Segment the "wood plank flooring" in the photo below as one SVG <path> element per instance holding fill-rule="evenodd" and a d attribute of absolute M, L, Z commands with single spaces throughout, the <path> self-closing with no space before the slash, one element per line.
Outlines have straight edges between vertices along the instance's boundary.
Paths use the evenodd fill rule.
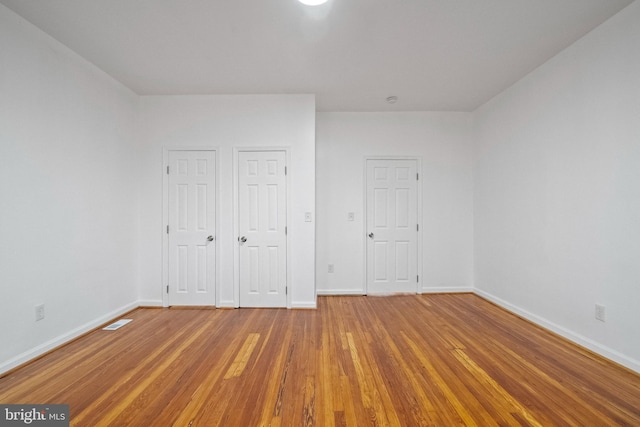
<path fill-rule="evenodd" d="M 135 320 L 117 331 L 96 331 L 0 379 L 0 403 L 69 403 L 72 425 L 83 426 L 385 426 L 591 426 L 640 425 L 640 377 L 529 323 L 472 294 L 377 297 L 319 297 L 319 310 L 240 309 L 232 310 L 139 309 L 126 316 Z"/>

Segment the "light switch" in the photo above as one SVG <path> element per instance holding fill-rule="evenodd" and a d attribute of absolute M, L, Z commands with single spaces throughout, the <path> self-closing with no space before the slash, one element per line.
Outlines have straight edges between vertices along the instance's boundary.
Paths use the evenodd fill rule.
<path fill-rule="evenodd" d="M 312 220 L 312 216 L 311 212 L 306 212 L 305 215 L 305 222 L 311 222 Z"/>
<path fill-rule="evenodd" d="M 354 212 L 348 212 L 348 217 L 347 215 L 348 221 L 354 221 L 355 216 Z"/>

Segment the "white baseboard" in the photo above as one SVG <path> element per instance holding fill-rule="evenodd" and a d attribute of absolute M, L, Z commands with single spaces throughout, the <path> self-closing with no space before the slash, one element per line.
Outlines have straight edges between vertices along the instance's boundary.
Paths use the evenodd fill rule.
<path fill-rule="evenodd" d="M 55 348 L 64 344 L 80 336 L 85 333 L 90 331 L 138 307 L 140 302 L 136 301 L 106 314 L 44 343 L 22 353 L 7 361 L 0 364 L 0 374 L 8 371 L 40 356 Z"/>
<path fill-rule="evenodd" d="M 360 290 L 352 290 L 332 289 L 326 289 L 322 290 L 317 290 L 317 295 L 337 296 L 340 295 L 365 295 L 364 291 Z"/>
<path fill-rule="evenodd" d="M 294 309 L 315 309 L 317 308 L 317 304 L 314 300 L 313 302 L 292 302 L 291 304 L 291 308 Z"/>
<path fill-rule="evenodd" d="M 143 307 L 162 307 L 163 305 L 163 301 L 161 300 L 139 300 L 138 302 L 138 306 Z"/>
<path fill-rule="evenodd" d="M 238 308 L 234 301 L 232 300 L 227 300 L 225 301 L 219 301 L 217 305 L 218 308 Z"/>
<path fill-rule="evenodd" d="M 291 303 L 291 308 L 300 309 L 298 308 L 307 309 L 313 309 L 317 308 L 316 302 L 295 302 L 295 301 Z M 217 308 L 238 308 L 234 301 L 221 301 L 217 306 Z"/>
<path fill-rule="evenodd" d="M 422 287 L 422 293 L 473 293 L 475 288 L 470 287 Z"/>
<path fill-rule="evenodd" d="M 503 308 L 516 314 L 567 339 L 600 355 L 632 370 L 640 374 L 640 362 L 614 350 L 600 344 L 588 338 L 567 329 L 508 302 L 485 291 L 475 288 L 473 292 L 478 295 L 498 305 Z"/>

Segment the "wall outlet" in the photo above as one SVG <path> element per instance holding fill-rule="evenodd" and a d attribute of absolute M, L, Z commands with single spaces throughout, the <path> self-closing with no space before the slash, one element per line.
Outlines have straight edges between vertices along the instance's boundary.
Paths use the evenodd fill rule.
<path fill-rule="evenodd" d="M 334 273 L 334 265 L 332 264 L 328 264 L 328 273 Z"/>
<path fill-rule="evenodd" d="M 44 309 L 45 308 L 44 304 L 40 304 L 35 306 L 35 320 L 38 321 L 43 320 L 45 316 Z"/>
<path fill-rule="evenodd" d="M 349 221 L 354 221 L 355 216 L 354 212 L 348 212 L 347 219 Z"/>
<path fill-rule="evenodd" d="M 605 306 L 597 304 L 595 306 L 595 318 L 603 322 L 607 319 L 606 318 Z"/>

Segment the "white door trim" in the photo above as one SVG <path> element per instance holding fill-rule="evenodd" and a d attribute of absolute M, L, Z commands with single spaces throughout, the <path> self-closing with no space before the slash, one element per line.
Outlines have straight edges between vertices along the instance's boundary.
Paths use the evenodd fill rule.
<path fill-rule="evenodd" d="M 292 307 L 291 302 L 292 289 L 291 274 L 291 252 L 290 248 L 291 242 L 289 236 L 292 232 L 289 219 L 291 216 L 291 185 L 290 178 L 291 174 L 290 147 L 268 146 L 270 147 L 233 147 L 233 160 L 232 164 L 233 170 L 233 232 L 235 249 L 234 252 L 234 277 L 233 281 L 234 289 L 234 307 L 240 308 L 240 248 L 237 239 L 239 235 L 239 153 L 245 152 L 284 151 L 288 170 L 285 177 L 286 187 L 286 210 L 287 226 L 288 232 L 286 236 L 286 281 L 288 289 L 286 296 L 286 306 L 289 310 Z"/>
<path fill-rule="evenodd" d="M 169 281 L 169 237 L 166 231 L 166 228 L 169 222 L 169 180 L 167 172 L 167 168 L 169 164 L 169 152 L 174 151 L 213 151 L 215 154 L 215 206 L 216 218 L 215 229 L 219 230 L 219 169 L 219 148 L 211 146 L 164 146 L 162 153 L 162 225 L 161 229 L 162 239 L 162 279 L 161 283 L 162 307 L 169 307 L 169 302 L 167 288 Z M 215 247 L 215 306 L 220 301 L 219 288 L 219 245 L 217 235 L 214 241 Z M 219 234 L 217 230 L 215 234 Z"/>
<path fill-rule="evenodd" d="M 363 192 L 363 207 L 364 217 L 361 241 L 363 253 L 363 288 L 365 296 L 368 292 L 367 249 L 367 190 L 368 186 L 367 175 L 367 162 L 370 160 L 412 160 L 416 161 L 416 168 L 419 178 L 417 181 L 417 216 L 419 226 L 417 240 L 417 272 L 419 279 L 416 283 L 416 294 L 422 294 L 423 271 L 423 249 L 422 238 L 423 234 L 422 195 L 422 186 L 423 176 L 421 168 L 422 160 L 421 156 L 365 156 L 363 162 L 363 181 L 364 185 Z"/>

